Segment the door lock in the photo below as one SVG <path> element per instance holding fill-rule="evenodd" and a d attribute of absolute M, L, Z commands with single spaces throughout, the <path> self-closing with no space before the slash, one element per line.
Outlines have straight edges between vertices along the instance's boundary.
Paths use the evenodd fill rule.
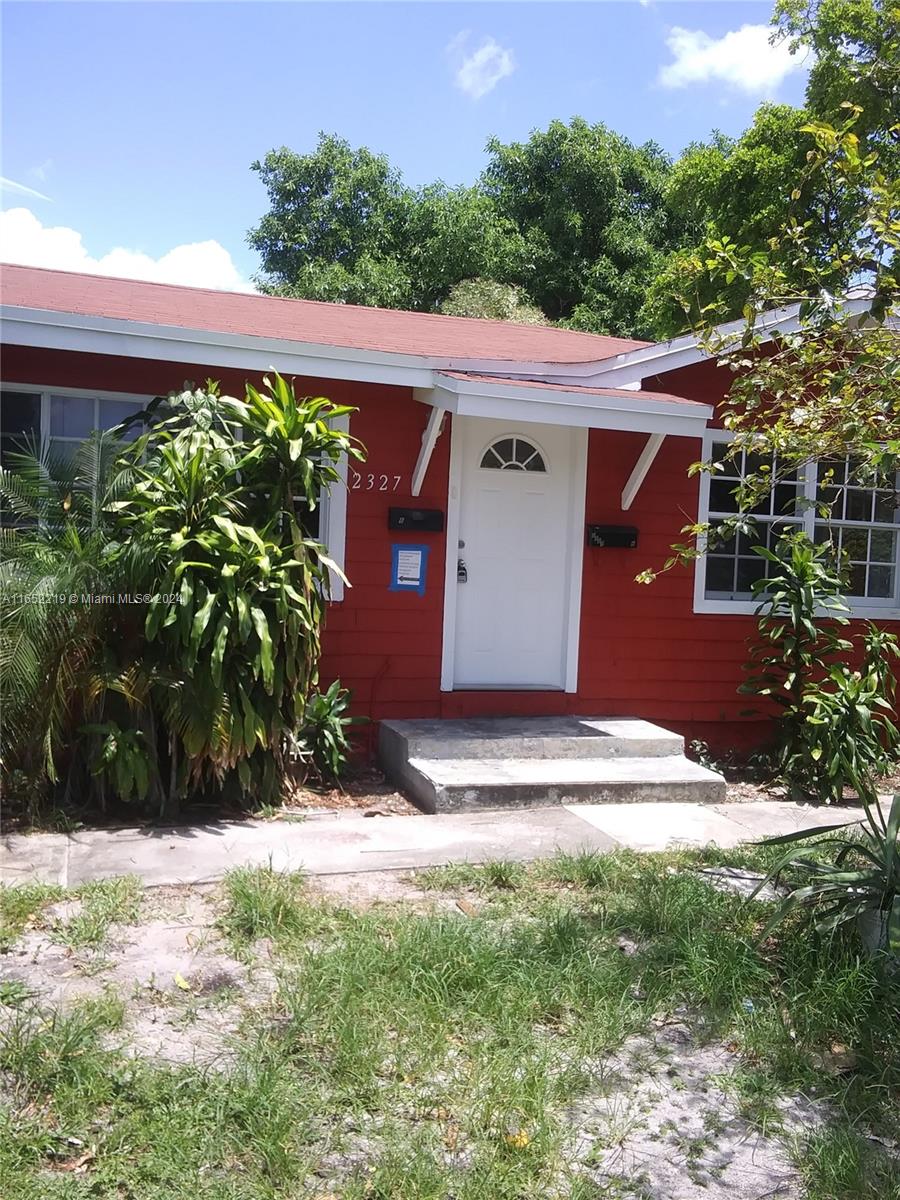
<path fill-rule="evenodd" d="M 467 582 L 468 575 L 467 572 L 467 567 L 464 560 L 460 557 L 457 564 L 457 579 L 459 583 L 463 583 Z"/>

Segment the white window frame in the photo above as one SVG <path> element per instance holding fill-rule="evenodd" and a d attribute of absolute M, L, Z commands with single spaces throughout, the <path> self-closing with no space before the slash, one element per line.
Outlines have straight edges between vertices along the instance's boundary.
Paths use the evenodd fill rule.
<path fill-rule="evenodd" d="M 695 559 L 693 612 L 700 614 L 756 614 L 761 599 L 742 599 L 710 598 L 706 596 L 706 569 L 705 536 L 698 539 L 699 558 Z M 897 533 L 895 555 L 894 596 L 880 601 L 872 598 L 843 598 L 853 618 L 867 619 L 900 620 L 900 523 L 895 523 Z M 806 505 L 803 514 L 798 513 L 798 525 L 812 538 L 815 524 L 821 523 L 814 506 L 816 482 L 816 470 L 813 464 L 810 468 L 800 469 L 801 489 Z M 737 434 L 718 429 L 707 429 L 703 436 L 702 462 L 710 462 L 713 452 L 713 443 L 731 442 Z M 703 524 L 709 521 L 709 501 L 712 472 L 703 470 L 700 475 L 698 523 Z M 860 528 L 871 528 L 874 522 L 858 522 Z"/>
<path fill-rule="evenodd" d="M 51 396 L 66 396 L 93 399 L 95 403 L 94 414 L 98 417 L 100 400 L 118 401 L 145 406 L 154 398 L 155 394 L 126 393 L 94 389 L 19 383 L 14 381 L 0 380 L 0 388 L 6 391 L 40 396 L 40 438 L 42 450 L 52 440 L 66 442 L 81 442 L 81 438 L 50 435 Z M 320 530 L 326 534 L 322 539 L 328 550 L 329 557 L 343 570 L 345 561 L 347 506 L 347 455 L 343 454 L 335 466 L 340 479 L 320 500 Z M 341 577 L 330 571 L 331 602 L 343 601 L 345 585 Z M 349 434 L 349 413 L 334 420 L 334 428 Z"/>
<path fill-rule="evenodd" d="M 105 400 L 122 402 L 134 405 L 146 406 L 154 397 L 150 395 L 70 387 L 27 384 L 4 380 L 0 380 L 0 387 L 4 391 L 40 396 L 40 441 L 42 450 L 49 444 L 50 440 L 63 442 L 78 443 L 85 439 L 61 435 L 50 435 L 50 422 L 51 396 L 68 396 L 94 400 L 94 419 L 98 418 L 99 402 Z"/>
<path fill-rule="evenodd" d="M 339 478 L 319 499 L 320 513 L 320 530 L 326 535 L 320 539 L 326 547 L 328 555 L 341 570 L 345 571 L 348 488 L 348 456 L 345 452 L 334 465 Z M 330 586 L 330 602 L 338 603 L 344 600 L 345 584 L 340 575 L 329 568 Z M 332 429 L 349 435 L 350 423 L 350 413 L 332 419 Z"/>

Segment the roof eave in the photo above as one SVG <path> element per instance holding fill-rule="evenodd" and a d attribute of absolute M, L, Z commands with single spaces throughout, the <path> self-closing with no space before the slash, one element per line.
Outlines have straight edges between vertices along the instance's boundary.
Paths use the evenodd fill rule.
<path fill-rule="evenodd" d="M 696 402 L 644 397 L 635 391 L 634 397 L 594 395 L 570 388 L 531 388 L 502 380 L 495 383 L 438 376 L 432 389 L 417 391 L 417 399 L 460 416 L 474 416 L 548 424 L 681 436 L 701 437 L 714 412 L 713 406 Z"/>
<path fill-rule="evenodd" d="M 99 354 L 178 361 L 203 365 L 263 370 L 277 369 L 286 373 L 418 387 L 429 385 L 434 370 L 454 370 L 538 379 L 583 368 L 595 371 L 602 360 L 574 364 L 554 362 L 421 355 L 176 326 L 6 304 L 0 308 L 5 343 Z"/>
<path fill-rule="evenodd" d="M 716 352 L 706 349 L 698 335 L 686 334 L 676 338 L 653 344 L 615 356 L 591 366 L 588 370 L 579 369 L 548 377 L 549 382 L 565 383 L 577 377 L 583 386 L 628 386 L 647 378 L 716 357 Z M 763 313 L 757 324 L 765 342 L 777 334 L 797 332 L 801 326 L 799 303 Z M 715 327 L 713 334 L 726 347 L 737 344 L 746 327 L 746 320 L 740 318 Z M 867 311 L 868 298 L 854 296 L 843 299 L 841 306 L 848 315 L 853 316 Z M 889 325 L 894 326 L 897 322 L 890 320 Z"/>

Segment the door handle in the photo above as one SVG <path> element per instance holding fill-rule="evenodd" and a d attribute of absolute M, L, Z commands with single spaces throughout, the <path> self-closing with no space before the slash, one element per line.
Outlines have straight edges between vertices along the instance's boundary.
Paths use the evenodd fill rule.
<path fill-rule="evenodd" d="M 467 567 L 465 561 L 460 557 L 457 564 L 457 579 L 459 583 L 463 583 L 467 582 L 468 575 L 467 572 Z"/>

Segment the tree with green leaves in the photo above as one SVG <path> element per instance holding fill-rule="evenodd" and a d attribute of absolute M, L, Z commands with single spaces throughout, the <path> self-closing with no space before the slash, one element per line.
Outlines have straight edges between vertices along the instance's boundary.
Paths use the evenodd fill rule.
<path fill-rule="evenodd" d="M 538 307 L 529 303 L 522 289 L 516 285 L 500 283 L 489 279 L 469 279 L 453 285 L 447 298 L 441 303 L 440 311 L 446 315 L 507 321 L 533 325 L 546 325 L 550 323 Z"/>
<path fill-rule="evenodd" d="M 779 37 L 789 40 L 798 52 L 810 54 L 810 70 L 806 97 L 808 110 L 816 119 L 839 125 L 844 104 L 853 104 L 861 111 L 854 130 L 870 149 L 878 149 L 884 170 L 896 170 L 900 146 L 900 10 L 897 0 L 778 0 L 773 19 Z"/>
<path fill-rule="evenodd" d="M 511 223 L 503 220 L 492 201 L 478 187 L 453 189 L 437 183 L 416 191 L 406 186 L 386 158 L 363 148 L 353 150 L 345 140 L 321 134 L 315 152 L 302 156 L 282 147 L 252 165 L 267 188 L 270 209 L 249 235 L 250 244 L 261 253 L 263 290 L 302 298 L 433 312 L 458 281 L 480 273 L 492 278 L 508 275 L 522 261 L 523 249 Z"/>
<path fill-rule="evenodd" d="M 605 127 L 576 118 L 567 124 L 557 120 L 522 143 L 489 142 L 489 163 L 474 187 L 450 188 L 439 182 L 418 190 L 407 187 L 385 158 L 323 134 L 314 153 L 303 155 L 282 148 L 254 164 L 269 194 L 269 210 L 250 234 L 250 243 L 262 256 L 262 288 L 287 296 L 439 312 L 455 286 L 476 278 L 521 289 L 522 302 L 536 306 L 547 317 L 575 328 L 626 335 L 642 332 L 638 315 L 646 290 L 668 251 L 684 242 L 685 222 L 667 208 L 664 187 L 672 163 L 655 144 L 636 146 Z"/>
<path fill-rule="evenodd" d="M 848 106 L 841 127 L 813 121 L 801 131 L 808 143 L 807 161 L 795 180 L 791 196 L 797 202 L 809 186 L 831 196 L 847 213 L 853 236 L 823 256 L 819 228 L 801 213 L 793 213 L 762 249 L 739 245 L 727 238 L 710 239 L 703 252 L 714 296 L 703 308 L 697 333 L 702 345 L 734 376 L 720 410 L 725 428 L 734 435 L 723 458 L 693 466 L 693 472 L 734 472 L 746 451 L 750 464 L 735 491 L 737 514 L 715 524 L 693 524 L 683 529 L 690 539 L 675 546 L 665 569 L 696 557 L 702 543 L 753 533 L 752 511 L 784 480 L 799 477 L 809 464 L 818 464 L 819 492 L 814 501 L 800 495 L 798 505 L 814 504 L 823 523 L 828 520 L 835 497 L 831 484 L 839 467 L 842 486 L 879 489 L 886 498 L 894 497 L 900 460 L 900 253 L 900 179 L 884 170 L 877 150 L 865 149 L 855 130 L 860 110 Z M 736 283 L 745 296 L 740 331 L 722 325 L 731 314 Z M 773 326 L 773 312 L 793 313 L 793 325 Z M 652 582 L 653 570 L 641 573 L 640 582 Z"/>
<path fill-rule="evenodd" d="M 526 142 L 505 144 L 494 138 L 488 143 L 489 161 L 481 182 L 501 213 L 514 223 L 526 246 L 525 267 L 507 280 L 521 285 L 547 316 L 572 328 L 628 336 L 644 332 L 638 316 L 647 287 L 658 271 L 667 252 L 684 241 L 686 230 L 682 217 L 673 215 L 666 202 L 666 185 L 672 161 L 653 142 L 638 146 L 604 126 L 576 118 L 568 123 L 553 121 L 546 131 L 534 131 Z"/>
<path fill-rule="evenodd" d="M 773 18 L 773 40 L 788 40 L 795 54 L 811 63 L 804 110 L 784 105 L 762 105 L 751 127 L 737 140 L 715 134 L 708 143 L 689 146 L 666 183 L 666 200 L 675 215 L 698 231 L 694 242 L 671 253 L 650 289 L 640 319 L 658 337 L 670 337 L 703 322 L 703 308 L 715 299 L 720 314 L 737 317 L 750 293 L 743 273 L 734 273 L 726 287 L 721 275 L 714 280 L 705 245 L 726 242 L 772 258 L 776 242 L 783 255 L 779 265 L 786 280 L 802 293 L 807 265 L 793 260 L 791 244 L 776 236 L 789 223 L 805 225 L 804 255 L 815 255 L 823 267 L 839 253 L 852 253 L 862 198 L 849 176 L 836 189 L 827 173 L 805 171 L 806 156 L 814 151 L 805 127 L 816 122 L 838 126 L 845 120 L 847 103 L 855 106 L 854 134 L 864 151 L 877 151 L 882 172 L 896 177 L 900 158 L 900 9 L 895 0 L 779 0 Z"/>
<path fill-rule="evenodd" d="M 345 140 L 321 135 L 315 153 L 301 156 L 284 147 L 272 151 L 252 165 L 268 191 L 270 208 L 249 235 L 249 244 L 260 252 L 266 289 L 311 299 L 401 308 L 409 299 L 411 280 L 405 264 L 406 228 L 414 197 L 384 156 L 375 155 L 363 148 L 354 151 Z"/>
<path fill-rule="evenodd" d="M 791 194 L 804 171 L 810 141 L 800 132 L 810 119 L 805 111 L 786 105 L 763 104 L 755 115 L 752 126 L 737 139 L 715 134 L 709 142 L 690 145 L 673 169 L 666 183 L 666 202 L 687 228 L 698 231 L 696 244 L 672 252 L 651 284 L 641 311 L 643 324 L 660 337 L 671 336 L 700 321 L 702 308 L 720 294 L 721 280 L 712 280 L 704 243 L 725 238 L 742 246 L 767 247 L 770 238 L 797 212 L 810 222 L 810 249 L 825 257 L 833 244 L 844 244 L 851 233 L 856 210 L 854 200 L 823 195 L 815 178 L 806 179 L 800 196 L 792 199 Z M 732 316 L 740 311 L 748 295 L 744 281 L 736 276 L 728 287 L 726 312 Z"/>
<path fill-rule="evenodd" d="M 733 376 L 720 412 L 731 439 L 713 461 L 694 464 L 693 471 L 737 477 L 733 516 L 687 525 L 688 540 L 673 546 L 665 570 L 738 537 L 750 541 L 765 563 L 765 577 L 755 585 L 762 653 L 745 689 L 782 708 L 773 766 L 789 787 L 839 801 L 847 784 L 866 800 L 874 800 L 876 778 L 898 760 L 898 733 L 891 716 L 896 710 L 893 673 L 897 639 L 871 625 L 867 628 L 858 667 L 844 659 L 855 647 L 818 626 L 822 617 L 844 620 L 833 608 L 850 589 L 842 519 L 844 498 L 874 489 L 874 512 L 893 513 L 900 503 L 896 485 L 900 466 L 900 180 L 883 164 L 875 138 L 857 135 L 861 111 L 848 103 L 840 125 L 811 121 L 800 130 L 807 144 L 806 161 L 789 192 L 792 212 L 762 247 L 740 245 L 725 236 L 707 241 L 703 259 L 713 297 L 701 308 L 698 334 L 702 344 Z M 844 242 L 823 250 L 820 226 L 802 211 L 805 190 L 827 197 L 844 218 Z M 783 536 L 769 549 L 759 537 L 753 512 L 768 511 L 771 499 L 789 531 L 807 514 L 814 516 L 815 545 L 805 535 Z M 736 287 L 745 298 L 739 325 L 722 324 L 732 313 Z M 883 532 L 885 558 L 897 560 L 897 534 Z M 815 478 L 815 488 L 797 488 L 797 481 Z M 639 582 L 653 582 L 654 570 L 639 574 Z"/>
<path fill-rule="evenodd" d="M 722 240 L 707 244 L 709 269 L 720 294 L 705 307 L 701 337 L 735 375 L 724 408 L 724 425 L 735 433 L 734 452 L 743 447 L 778 463 L 777 471 L 753 471 L 747 481 L 743 507 L 752 508 L 755 494 L 772 487 L 779 473 L 791 472 L 810 462 L 829 462 L 849 455 L 849 483 L 895 491 L 895 475 L 900 459 L 900 336 L 896 322 L 900 297 L 900 180 L 884 171 L 877 151 L 865 150 L 855 130 L 860 112 L 851 106 L 841 127 L 815 121 L 804 129 L 810 145 L 805 172 L 798 178 L 791 196 L 800 197 L 809 179 L 852 212 L 853 237 L 826 257 L 821 254 L 818 228 L 796 215 L 771 239 L 767 253 Z M 746 323 L 741 337 L 723 336 L 717 328 L 729 309 L 728 290 L 739 277 L 748 292 L 742 315 Z M 771 312 L 796 306 L 796 328 L 771 334 Z"/>

